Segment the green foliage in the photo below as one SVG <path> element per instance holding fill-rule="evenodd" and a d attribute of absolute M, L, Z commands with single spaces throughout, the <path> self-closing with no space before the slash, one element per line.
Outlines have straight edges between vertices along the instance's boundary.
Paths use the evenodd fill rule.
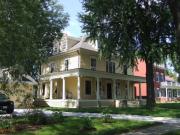
<path fill-rule="evenodd" d="M 53 114 L 51 118 L 51 121 L 53 121 L 53 123 L 56 122 L 62 122 L 66 119 L 65 118 L 62 113 L 63 112 L 57 112 L 53 113 Z"/>
<path fill-rule="evenodd" d="M 105 110 L 104 108 L 102 112 L 103 116 L 103 119 L 105 123 L 109 123 L 112 122 L 112 115 L 111 117 L 112 110 L 109 108 L 105 108 Z"/>
<path fill-rule="evenodd" d="M 94 126 L 92 121 L 90 117 L 84 117 L 83 119 L 82 117 L 82 122 L 80 128 L 82 130 L 89 130 L 94 128 Z"/>
<path fill-rule="evenodd" d="M 89 37 L 88 38 L 94 41 L 98 41 L 100 57 L 101 56 L 108 58 L 114 57 L 119 59 L 121 65 L 126 65 L 126 67 L 132 66 L 133 68 L 137 63 L 137 59 L 143 59 L 146 63 L 146 68 L 147 74 L 146 78 L 147 82 L 147 96 L 148 94 L 147 102 L 147 106 L 149 109 L 155 105 L 155 97 L 153 81 L 153 63 L 160 63 L 168 54 L 172 53 L 173 49 L 175 45 L 175 28 L 171 14 L 168 6 L 167 1 L 161 0 L 153 0 L 149 1 L 145 0 L 115 0 L 111 1 L 105 0 L 83 0 L 82 4 L 85 11 L 84 13 L 80 14 L 80 18 L 83 25 L 83 32 L 87 33 Z"/>
<path fill-rule="evenodd" d="M 44 125 L 48 123 L 49 121 L 48 117 L 41 111 L 36 110 L 32 112 L 26 116 L 29 122 L 35 125 Z"/>
<path fill-rule="evenodd" d="M 57 1 L 53 0 L 32 0 L 34 1 L 28 0 L 18 0 L 12 1 L 6 0 L 0 2 L 0 43 L 0 68 L 13 68 L 12 72 L 16 72 L 15 73 L 23 71 L 23 73 L 26 73 L 34 77 L 39 73 L 40 67 L 40 63 L 46 59 L 48 55 L 52 52 L 51 50 L 53 42 L 55 38 L 61 38 L 62 34 L 61 32 L 67 24 L 68 18 L 67 12 L 65 14 L 61 5 L 57 4 Z M 19 69 L 18 71 L 15 69 Z"/>
<path fill-rule="evenodd" d="M 0 129 L 11 129 L 13 126 L 12 119 L 8 118 L 6 118 L 0 117 Z"/>

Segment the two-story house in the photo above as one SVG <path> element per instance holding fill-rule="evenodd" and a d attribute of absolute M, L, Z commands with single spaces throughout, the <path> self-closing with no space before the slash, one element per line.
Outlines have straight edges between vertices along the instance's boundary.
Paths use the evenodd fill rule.
<path fill-rule="evenodd" d="M 126 99 L 128 106 L 139 105 L 139 100 L 135 100 L 134 83 L 142 83 L 146 81 L 144 77 L 134 76 L 131 68 L 128 68 L 126 73 L 124 75 L 123 68 L 119 67 L 119 63 L 116 59 L 108 60 L 104 58 L 100 58 L 98 54 L 98 44 L 88 41 L 84 37 L 78 38 L 72 37 L 65 34 L 60 41 L 55 41 L 53 49 L 53 55 L 48 59 L 46 63 L 42 64 L 41 69 L 41 77 L 39 95 L 39 99 L 43 100 L 48 106 L 59 107 L 71 107 L 69 108 L 86 107 L 109 106 L 114 106 L 118 107 L 122 105 L 122 101 Z"/>

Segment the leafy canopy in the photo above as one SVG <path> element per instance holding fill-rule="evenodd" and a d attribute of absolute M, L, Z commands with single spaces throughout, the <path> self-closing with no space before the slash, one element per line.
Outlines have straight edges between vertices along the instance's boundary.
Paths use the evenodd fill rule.
<path fill-rule="evenodd" d="M 85 0 L 82 2 L 85 12 L 80 14 L 80 18 L 83 23 L 83 31 L 87 33 L 90 39 L 94 40 L 98 40 L 101 55 L 105 55 L 106 57 L 117 56 L 121 62 L 126 64 L 130 62 L 133 67 L 136 63 L 137 58 L 145 60 L 151 60 L 158 63 L 162 60 L 163 56 L 168 54 L 174 40 L 174 26 L 172 23 L 172 18 L 166 1 L 158 0 L 110 0 Z"/>
<path fill-rule="evenodd" d="M 63 11 L 63 7 L 54 0 L 4 0 L 0 2 L 0 62 L 0 68 L 6 68 L 13 67 L 17 68 L 21 67 L 20 70 L 35 77 L 39 72 L 41 62 L 44 61 L 51 52 L 52 43 L 55 38 L 60 38 L 62 35 L 61 31 L 67 26 L 68 20 L 68 14 Z"/>

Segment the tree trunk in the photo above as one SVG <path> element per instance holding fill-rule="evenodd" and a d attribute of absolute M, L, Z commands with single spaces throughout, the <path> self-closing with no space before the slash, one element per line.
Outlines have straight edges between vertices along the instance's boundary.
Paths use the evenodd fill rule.
<path fill-rule="evenodd" d="M 153 110 L 152 109 L 154 108 L 155 104 L 155 97 L 154 84 L 154 80 L 153 65 L 153 61 L 151 60 L 145 60 L 146 64 L 146 75 L 147 89 L 147 103 L 146 105 L 147 109 Z"/>

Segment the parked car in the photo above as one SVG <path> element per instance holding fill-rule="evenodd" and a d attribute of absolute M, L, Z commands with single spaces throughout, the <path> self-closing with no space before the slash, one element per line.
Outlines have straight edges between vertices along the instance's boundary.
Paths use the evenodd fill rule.
<path fill-rule="evenodd" d="M 9 113 L 13 113 L 14 109 L 14 103 L 12 100 L 11 102 L 7 95 L 1 92 L 0 93 L 0 110 L 6 111 L 6 113 L 11 114 Z"/>

